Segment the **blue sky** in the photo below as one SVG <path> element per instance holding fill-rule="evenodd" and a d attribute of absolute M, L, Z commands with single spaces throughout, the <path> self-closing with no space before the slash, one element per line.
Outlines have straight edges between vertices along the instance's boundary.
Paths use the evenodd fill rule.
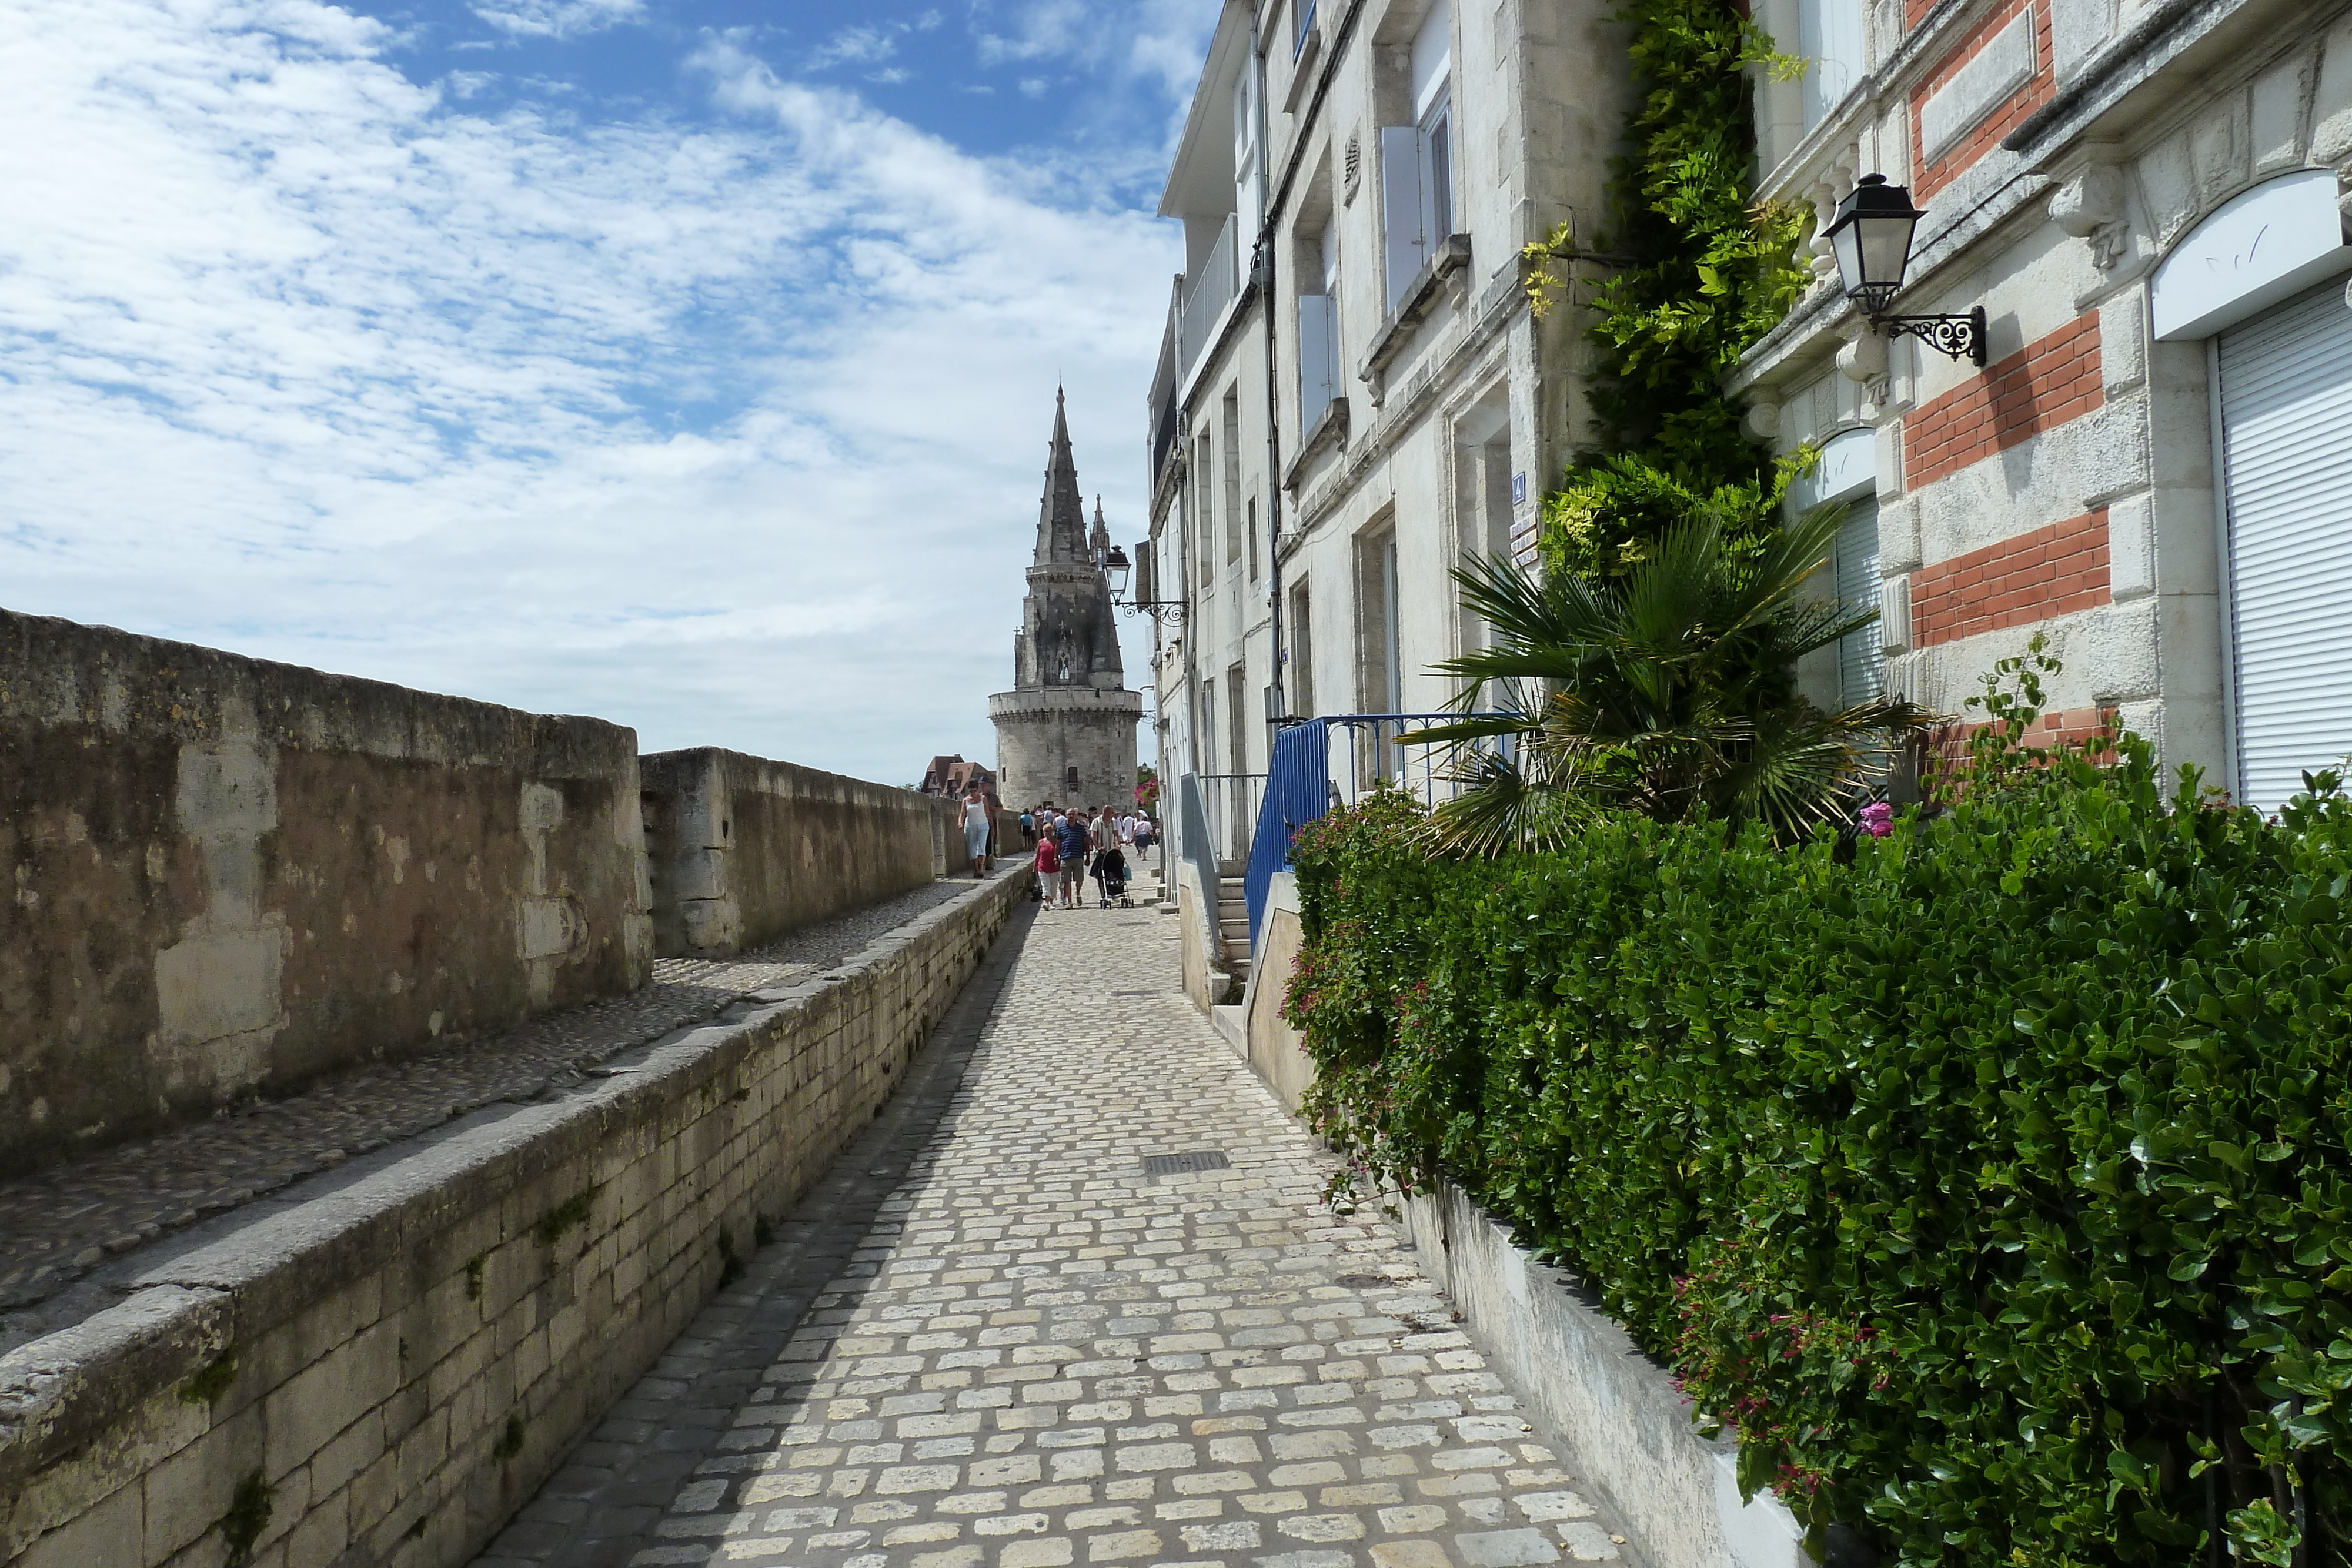
<path fill-rule="evenodd" d="M 646 750 L 712 743 L 902 783 L 936 750 L 992 756 L 984 697 L 1006 685 L 1056 380 L 1067 382 L 1081 481 L 1129 542 L 1143 533 L 1143 402 L 1179 243 L 1150 212 L 1215 10 L 1213 0 L 747 4 L 747 0 L 431 0 L 331 6 L 310 0 L 0 0 L 0 604 L 548 711 L 590 713 L 635 726 Z M 1130 622 L 1129 674 L 1140 677 L 1147 634 Z"/>

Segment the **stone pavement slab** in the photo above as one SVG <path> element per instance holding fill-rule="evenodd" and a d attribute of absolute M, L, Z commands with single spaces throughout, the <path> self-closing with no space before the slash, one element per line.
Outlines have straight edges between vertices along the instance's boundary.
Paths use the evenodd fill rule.
<path fill-rule="evenodd" d="M 629 996 L 545 1016 L 515 1030 L 419 1058 L 359 1068 L 290 1098 L 125 1145 L 55 1170 L 0 1183 L 0 1352 L 68 1325 L 120 1300 L 113 1284 L 152 1266 L 156 1244 L 173 1245 L 206 1222 L 236 1223 L 236 1211 L 276 1194 L 298 1201 L 310 1197 L 315 1178 L 354 1159 L 436 1131 L 485 1106 L 527 1101 L 573 1082 L 597 1062 L 680 1029 L 705 1022 L 751 991 L 793 982 L 842 959 L 973 884 L 950 877 L 784 936 L 754 951 L 722 960 L 658 960 L 652 983 Z"/>
<path fill-rule="evenodd" d="M 763 1254 L 723 1313 L 696 1326 L 477 1565 L 765 1563 L 810 1568 L 1513 1568 L 1570 1562 L 1638 1562 L 1637 1551 L 1477 1352 L 1394 1228 L 1374 1216 L 1338 1217 L 1321 1199 L 1337 1163 L 1292 1121 L 1181 996 L 1175 925 L 1147 909 L 1026 912 L 964 998 L 972 1006 L 893 1111 L 903 1174 L 877 1149 L 856 1149 L 843 1164 L 888 1189 L 817 1199 L 806 1231 Z M 1150 1175 L 1150 1155 L 1221 1154 L 1224 1168 Z"/>

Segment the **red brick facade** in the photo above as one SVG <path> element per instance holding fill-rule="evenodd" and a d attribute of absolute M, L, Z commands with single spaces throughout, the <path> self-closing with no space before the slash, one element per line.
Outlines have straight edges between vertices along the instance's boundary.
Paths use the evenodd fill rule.
<path fill-rule="evenodd" d="M 2108 514 L 2104 507 L 1923 569 L 1914 576 L 1911 594 L 1913 646 L 1922 648 L 2005 627 L 2030 623 L 2109 601 Z"/>
<path fill-rule="evenodd" d="M 2028 115 L 2053 98 L 2055 87 L 2050 0 L 2034 0 L 2035 72 L 2004 104 L 1985 115 L 1969 132 L 1931 162 L 1927 160 L 1919 129 L 1922 112 L 1928 99 L 2025 8 L 2030 0 L 2006 0 L 1963 37 L 1913 90 L 1911 97 L 1913 197 L 1919 205 L 1991 150 Z M 1908 26 L 1916 26 L 1936 0 L 1908 0 Z"/>
<path fill-rule="evenodd" d="M 2097 409 L 2104 401 L 2097 313 L 2089 312 L 1912 412 L 1904 422 L 1905 483 L 1914 490 L 2018 444 L 2035 434 Z"/>

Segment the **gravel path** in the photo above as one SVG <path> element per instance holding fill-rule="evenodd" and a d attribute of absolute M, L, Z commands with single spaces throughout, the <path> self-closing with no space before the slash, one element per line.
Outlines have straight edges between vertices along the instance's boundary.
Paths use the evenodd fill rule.
<path fill-rule="evenodd" d="M 0 1183 L 0 1354 L 113 1303 L 109 1280 L 131 1270 L 130 1257 L 178 1234 L 343 1163 L 440 1127 L 486 1104 L 529 1100 L 579 1079 L 585 1069 L 614 1054 L 711 1018 L 743 995 L 838 964 L 885 934 L 976 885 L 969 879 L 946 879 L 801 931 L 728 960 L 660 959 L 651 984 L 627 997 L 541 1018 L 516 1030 L 428 1056 L 362 1068 L 294 1096 L 133 1144 L 48 1172 Z"/>

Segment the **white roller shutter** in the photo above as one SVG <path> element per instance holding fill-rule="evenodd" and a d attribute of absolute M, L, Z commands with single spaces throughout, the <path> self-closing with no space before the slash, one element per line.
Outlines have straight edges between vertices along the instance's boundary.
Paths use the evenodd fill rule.
<path fill-rule="evenodd" d="M 2331 766 L 2352 751 L 2352 311 L 2339 278 L 2221 335 L 2219 342 L 2238 759 L 2237 799 L 2270 811 L 2301 789 L 2301 772 Z"/>
<path fill-rule="evenodd" d="M 1855 612 L 1879 608 L 1881 601 L 1877 506 L 1874 498 L 1866 497 L 1851 504 L 1842 522 L 1834 549 L 1835 593 L 1843 605 Z M 1885 685 L 1884 633 L 1874 624 L 1842 638 L 1838 649 L 1841 696 L 1844 705 L 1851 707 L 1881 695 Z"/>

